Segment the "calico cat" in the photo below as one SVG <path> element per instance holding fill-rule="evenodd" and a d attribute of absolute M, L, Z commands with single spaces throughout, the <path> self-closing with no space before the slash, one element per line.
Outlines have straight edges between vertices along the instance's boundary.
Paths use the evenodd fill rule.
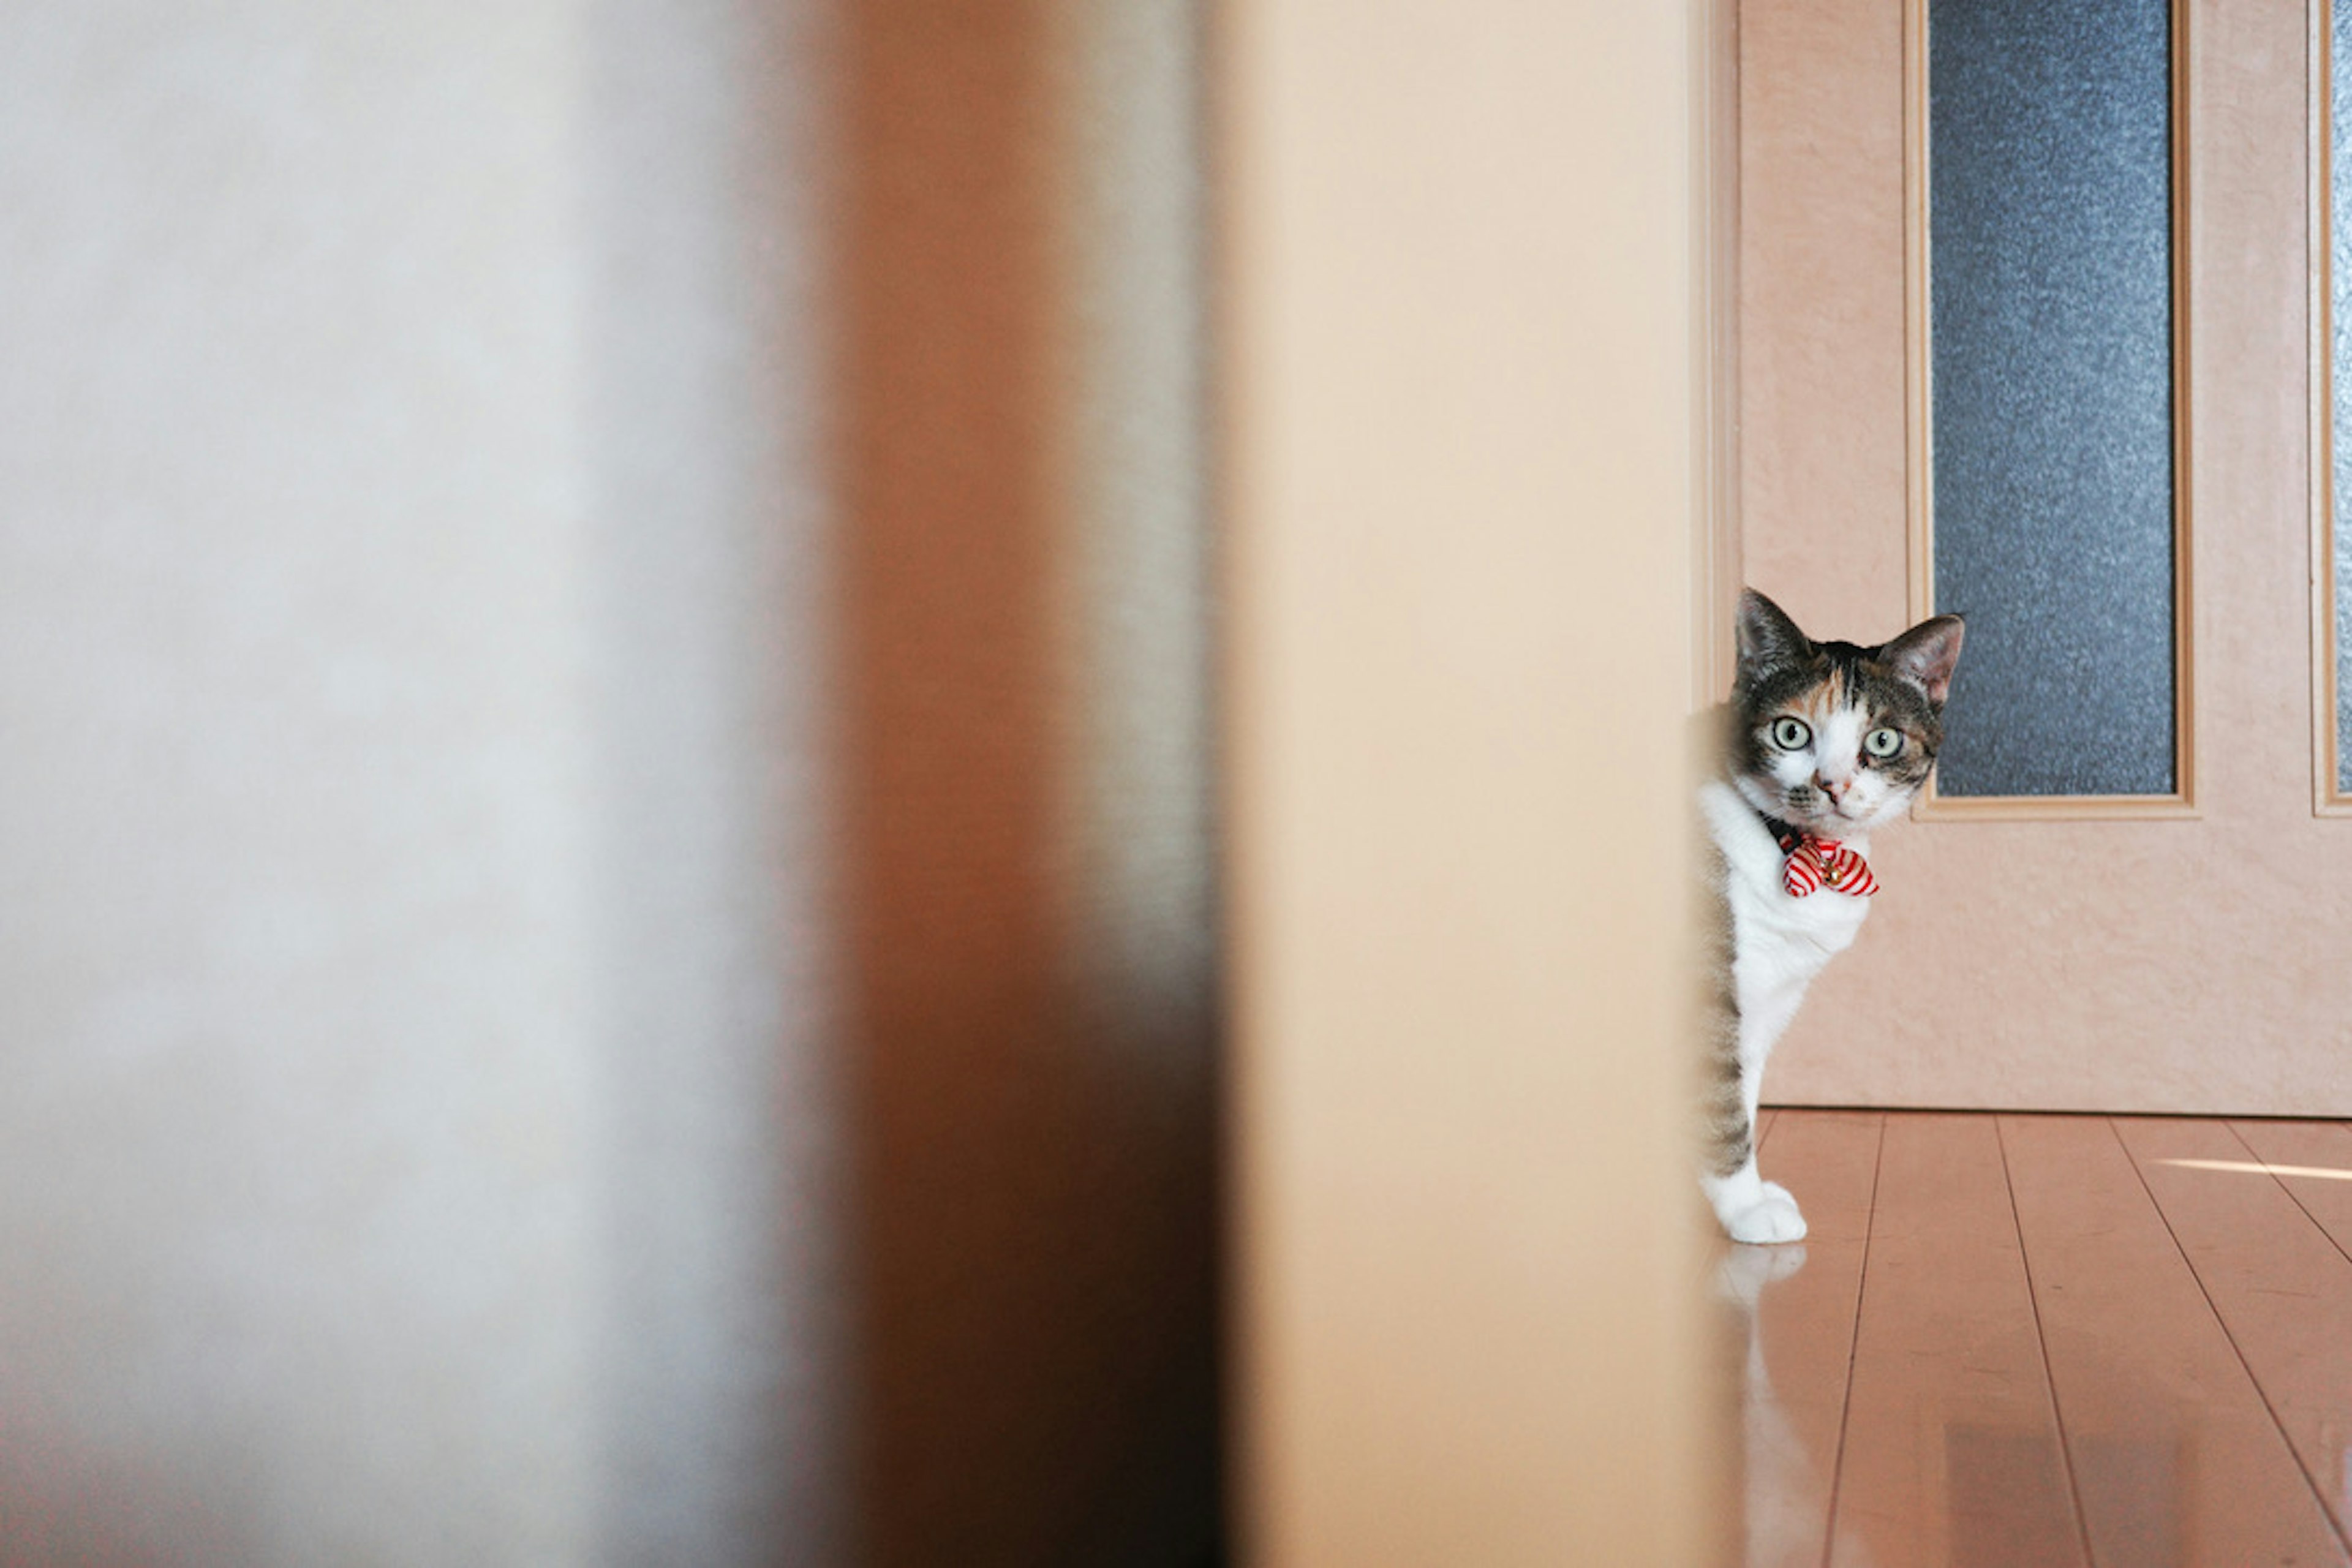
<path fill-rule="evenodd" d="M 1737 1242 L 1780 1243 L 1801 1239 L 1807 1226 L 1788 1190 L 1758 1176 L 1753 1131 L 1763 1065 L 1814 976 L 1857 935 L 1877 886 L 1867 861 L 1867 833 L 1904 813 L 1930 774 L 1942 737 L 1941 715 L 1964 633 L 1958 616 L 1935 616 L 1879 647 L 1810 640 L 1771 600 L 1749 589 L 1738 608 L 1738 670 L 1730 700 L 1719 712 L 1721 752 L 1697 794 L 1706 835 L 1701 864 L 1707 879 L 1706 1143 L 1701 1185 L 1725 1231 Z"/>

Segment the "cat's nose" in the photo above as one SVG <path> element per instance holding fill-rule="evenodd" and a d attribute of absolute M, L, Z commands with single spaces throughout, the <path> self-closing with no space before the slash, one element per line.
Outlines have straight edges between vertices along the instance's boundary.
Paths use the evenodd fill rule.
<path fill-rule="evenodd" d="M 1843 794 L 1851 787 L 1852 780 L 1834 780 L 1818 773 L 1814 781 L 1815 787 L 1827 795 L 1832 804 L 1841 804 Z"/>

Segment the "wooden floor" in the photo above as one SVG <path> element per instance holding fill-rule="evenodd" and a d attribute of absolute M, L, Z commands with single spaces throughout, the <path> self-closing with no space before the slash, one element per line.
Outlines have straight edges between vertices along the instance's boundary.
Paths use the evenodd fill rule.
<path fill-rule="evenodd" d="M 2352 1123 L 1782 1110 L 1767 1113 L 1760 1164 L 1796 1194 L 1811 1227 L 1806 1242 L 1785 1247 L 1724 1247 L 1716 1267 L 1744 1364 L 1745 1562 L 1757 1564 L 1904 1565 L 2346 1564 L 2352 1533 Z"/>

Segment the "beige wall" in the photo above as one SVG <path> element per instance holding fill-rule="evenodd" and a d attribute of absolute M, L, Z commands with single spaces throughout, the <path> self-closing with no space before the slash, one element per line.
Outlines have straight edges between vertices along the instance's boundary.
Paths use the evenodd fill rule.
<path fill-rule="evenodd" d="M 1243 1509 L 1251 1561 L 1281 1568 L 1421 1563 L 1697 1563 L 1712 1528 L 1701 1438 L 1696 1215 L 1688 1151 L 1679 810 L 1680 716 L 1690 681 L 1689 547 L 1705 489 L 1701 205 L 1695 180 L 1706 64 L 1697 7 L 1281 0 L 1226 6 L 1220 17 L 1230 689 Z"/>
<path fill-rule="evenodd" d="M 1922 822 L 1888 829 L 1873 846 L 1885 890 L 1862 941 L 1824 975 L 1774 1061 L 1767 1098 L 1793 1102 L 2352 1115 L 2352 1080 L 2341 1070 L 2352 985 L 2341 942 L 2352 912 L 2352 823 L 2311 816 L 2305 222 L 2305 7 L 2285 0 L 2199 0 L 2189 14 L 2189 405 L 2200 820 L 2170 823 Z M 1748 577 L 1817 633 L 1869 640 L 1906 624 L 1902 7 L 1752 0 L 1742 10 L 1744 504 Z"/>
<path fill-rule="evenodd" d="M 935 7 L 619 3 L 381 5 L 16 7 L 0 29 L 0 1556 L 11 1561 L 495 1563 L 843 1562 L 1190 1561 L 1213 1527 L 1211 982 L 1191 20 L 1186 5 L 992 7 L 949 26 Z"/>

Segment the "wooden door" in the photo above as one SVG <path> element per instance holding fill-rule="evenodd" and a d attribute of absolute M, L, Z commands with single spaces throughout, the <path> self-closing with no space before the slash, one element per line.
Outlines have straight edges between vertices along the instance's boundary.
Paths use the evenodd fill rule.
<path fill-rule="evenodd" d="M 1873 840 L 1883 892 L 1864 938 L 1820 982 L 1773 1064 L 1766 1098 L 1782 1103 L 2352 1115 L 2352 823 L 2326 801 L 2325 637 L 2315 637 L 2311 193 L 2313 16 L 2294 0 L 2182 0 L 2175 26 L 2176 180 L 2180 616 L 2179 787 L 2164 800 L 1940 802 Z M 1906 626 L 1929 602 L 1934 563 L 1917 521 L 1933 434 L 1918 416 L 1921 279 L 1907 238 L 1918 197 L 1916 9 L 1893 0 L 1752 0 L 1742 9 L 1742 473 L 1747 576 L 1817 634 L 1872 641 Z M 2053 700 L 2096 705 L 2103 698 L 2094 671 Z"/>

